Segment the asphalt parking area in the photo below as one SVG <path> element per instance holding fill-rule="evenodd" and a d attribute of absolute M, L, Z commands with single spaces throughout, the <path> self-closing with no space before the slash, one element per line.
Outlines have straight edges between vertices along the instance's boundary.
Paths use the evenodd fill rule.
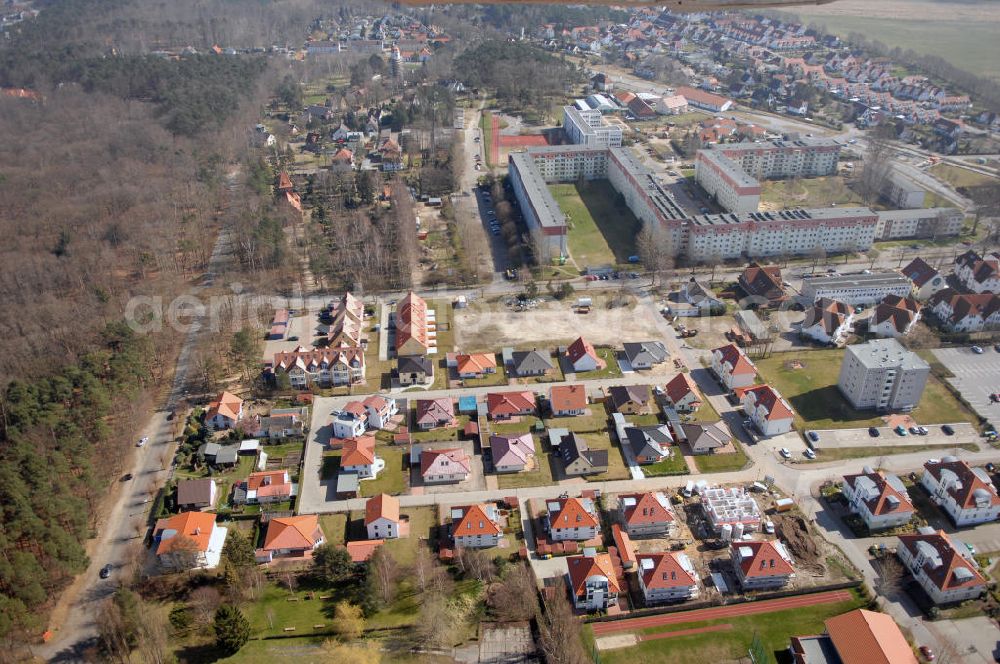
<path fill-rule="evenodd" d="M 1000 352 L 995 351 L 992 345 L 984 345 L 982 354 L 973 353 L 971 347 L 939 349 L 933 351 L 935 356 L 954 376 L 946 380 L 955 387 L 976 413 L 987 419 L 994 420 L 1000 417 L 1000 403 L 992 403 L 989 396 L 1000 392 Z"/>

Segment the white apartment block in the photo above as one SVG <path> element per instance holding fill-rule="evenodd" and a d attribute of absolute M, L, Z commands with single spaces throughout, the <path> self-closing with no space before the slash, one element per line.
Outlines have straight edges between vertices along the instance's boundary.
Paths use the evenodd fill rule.
<path fill-rule="evenodd" d="M 878 224 L 876 230 L 876 237 L 879 241 L 913 238 L 930 238 L 953 237 L 960 235 L 964 219 L 964 213 L 956 208 L 922 208 L 920 209 L 906 209 L 882 211 L 878 212 Z"/>
<path fill-rule="evenodd" d="M 622 130 L 620 126 L 606 124 L 600 110 L 592 109 L 581 110 L 574 106 L 564 106 L 563 128 L 567 136 L 572 143 L 598 147 L 620 147 L 622 143 Z"/>
<path fill-rule="evenodd" d="M 970 552 L 964 543 L 953 540 L 943 531 L 934 532 L 931 527 L 919 529 L 918 534 L 900 536 L 896 555 L 935 604 L 950 604 L 975 598 L 986 590 L 986 581 L 979 572 Z"/>
<path fill-rule="evenodd" d="M 909 411 L 918 405 L 930 373 L 930 366 L 915 353 L 907 350 L 893 338 L 874 340 L 861 344 L 847 346 L 838 378 L 838 389 L 854 408 L 861 410 L 894 411 Z"/>
<path fill-rule="evenodd" d="M 909 498 L 908 491 L 898 476 L 890 473 L 876 472 L 866 467 L 863 473 L 844 476 L 842 492 L 849 505 L 852 512 L 862 518 L 869 531 L 877 531 L 904 525 L 910 521 L 914 514 L 914 508 Z"/>
<path fill-rule="evenodd" d="M 896 272 L 883 272 L 885 273 L 859 274 L 804 279 L 801 292 L 802 298 L 815 302 L 823 298 L 829 298 L 852 306 L 877 304 L 891 294 L 904 298 L 910 294 L 913 285 L 906 277 Z"/>
<path fill-rule="evenodd" d="M 934 500 L 949 516 L 957 527 L 969 526 L 996 521 L 1000 514 L 1000 497 L 988 473 L 981 468 L 974 468 L 952 456 L 947 456 L 938 461 L 929 461 L 924 464 L 925 471 L 920 482 Z"/>

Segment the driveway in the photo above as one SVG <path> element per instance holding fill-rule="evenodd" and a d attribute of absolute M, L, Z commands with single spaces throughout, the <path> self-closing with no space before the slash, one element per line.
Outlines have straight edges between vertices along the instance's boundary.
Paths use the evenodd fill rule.
<path fill-rule="evenodd" d="M 1000 419 L 1000 403 L 992 403 L 988 396 L 993 393 L 1000 393 L 1000 353 L 993 350 L 992 346 L 985 345 L 983 354 L 976 354 L 969 347 L 938 349 L 933 351 L 935 356 L 954 376 L 947 379 L 960 393 L 978 415 L 990 420 Z"/>

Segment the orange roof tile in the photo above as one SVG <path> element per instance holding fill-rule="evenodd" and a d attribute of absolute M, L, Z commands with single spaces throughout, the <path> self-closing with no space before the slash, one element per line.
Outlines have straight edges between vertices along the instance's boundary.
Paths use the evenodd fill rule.
<path fill-rule="evenodd" d="M 858 609 L 848 613 L 825 620 L 827 631 L 843 664 L 918 664 L 912 650 L 899 628 L 891 616 L 862 609 Z"/>
<path fill-rule="evenodd" d="M 453 536 L 499 535 L 502 531 L 499 525 L 490 519 L 486 511 L 486 506 L 481 504 L 472 505 L 453 508 L 462 510 L 463 514 L 457 522 L 453 522 Z"/>
<path fill-rule="evenodd" d="M 239 412 L 242 407 L 243 400 L 236 396 L 224 390 L 217 399 L 209 403 L 206 415 L 207 418 L 212 418 L 218 413 L 230 419 L 237 420 L 239 417 Z"/>
<path fill-rule="evenodd" d="M 681 552 L 664 553 L 643 554 L 638 557 L 639 572 L 642 576 L 646 589 L 664 589 L 695 586 L 697 582 L 695 575 L 683 567 L 678 556 L 685 555 Z M 652 566 L 643 566 L 646 560 L 652 561 Z"/>
<path fill-rule="evenodd" d="M 385 518 L 391 521 L 398 522 L 400 518 L 399 506 L 399 500 L 392 496 L 385 494 L 380 494 L 371 498 L 366 502 L 365 513 L 365 524 L 367 525 L 381 518 Z"/>
<path fill-rule="evenodd" d="M 268 523 L 263 548 L 265 550 L 302 549 L 311 549 L 324 536 L 320 528 L 317 515 L 299 515 L 301 516 L 281 517 L 273 518 Z"/>
<path fill-rule="evenodd" d="M 567 563 L 572 589 L 578 595 L 584 592 L 587 579 L 592 576 L 604 576 L 608 581 L 609 591 L 617 593 L 621 591 L 610 556 L 606 552 L 591 557 L 582 555 L 567 557 Z"/>
<path fill-rule="evenodd" d="M 182 536 L 194 542 L 199 552 L 207 551 L 212 533 L 216 522 L 216 514 L 201 512 L 186 512 L 167 518 L 158 520 L 156 524 L 156 531 L 160 533 L 167 530 L 175 531 L 176 535 L 170 538 L 161 540 L 156 551 L 157 555 L 161 555 L 172 550 L 176 543 L 178 536 Z"/>
<path fill-rule="evenodd" d="M 343 451 L 341 459 L 341 467 L 365 465 L 372 465 L 375 461 L 375 438 L 372 436 L 362 436 L 357 438 L 346 439 L 343 443 Z"/>
<path fill-rule="evenodd" d="M 588 404 L 586 390 L 584 385 L 562 385 L 552 387 L 550 391 L 550 403 L 552 411 L 557 412 L 577 410 L 582 410 L 586 408 Z"/>
<path fill-rule="evenodd" d="M 668 503 L 664 495 L 662 504 L 654 492 L 646 492 L 634 494 L 626 494 L 619 496 L 620 503 L 629 497 L 635 500 L 635 504 L 622 509 L 624 520 L 629 526 L 675 522 L 675 517 L 671 510 L 665 507 L 663 503 Z"/>
<path fill-rule="evenodd" d="M 550 522 L 553 527 L 585 527 L 589 526 L 594 527 L 598 526 L 598 522 L 594 515 L 590 514 L 583 505 L 578 498 L 564 498 L 556 501 L 559 505 L 559 509 L 555 512 L 554 516 L 550 514 Z"/>
<path fill-rule="evenodd" d="M 748 578 L 763 576 L 793 575 L 794 571 L 793 567 L 780 553 L 772 541 L 735 541 L 731 546 L 740 550 L 749 549 L 751 555 L 740 559 L 739 563 L 744 576 Z"/>

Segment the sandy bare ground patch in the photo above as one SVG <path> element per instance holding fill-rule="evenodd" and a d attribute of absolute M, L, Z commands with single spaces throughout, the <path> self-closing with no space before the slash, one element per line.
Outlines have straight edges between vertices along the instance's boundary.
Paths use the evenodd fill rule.
<path fill-rule="evenodd" d="M 465 352 L 496 350 L 500 347 L 544 342 L 547 347 L 567 343 L 582 335 L 592 344 L 619 347 L 623 341 L 655 340 L 661 337 L 655 321 L 655 314 L 645 307 L 610 309 L 596 308 L 587 314 L 575 314 L 568 303 L 545 303 L 537 309 L 523 312 L 513 312 L 500 303 L 489 310 L 455 310 L 456 341 L 458 348 Z"/>
<path fill-rule="evenodd" d="M 628 633 L 601 637 L 596 639 L 596 645 L 599 650 L 606 650 L 631 647 L 637 645 L 638 641 L 636 634 Z"/>

